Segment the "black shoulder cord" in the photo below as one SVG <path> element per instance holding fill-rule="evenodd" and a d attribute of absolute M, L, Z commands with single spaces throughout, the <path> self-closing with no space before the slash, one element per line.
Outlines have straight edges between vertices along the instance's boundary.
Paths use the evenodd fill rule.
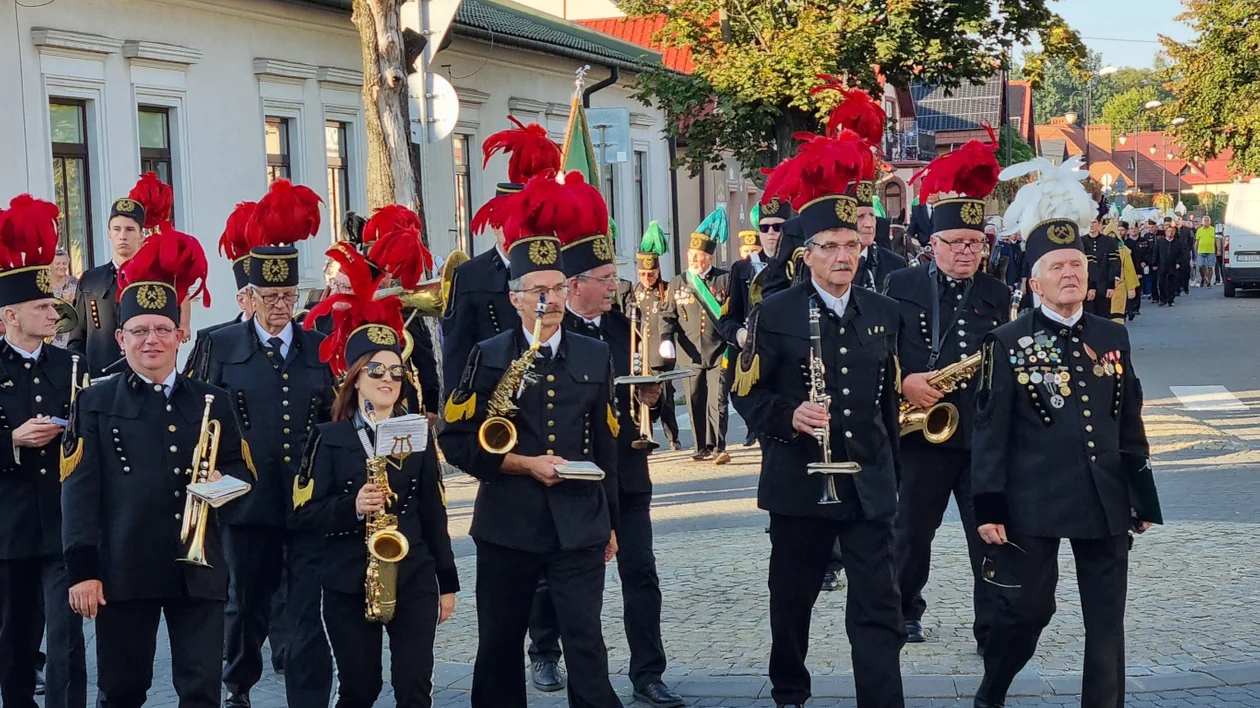
<path fill-rule="evenodd" d="M 937 265 L 934 260 L 929 266 L 928 270 L 931 293 L 932 328 L 931 337 L 931 352 L 927 364 L 927 371 L 934 371 L 939 358 L 943 341 L 940 330 L 940 304 L 937 275 Z M 950 322 L 952 322 L 966 306 L 974 282 L 974 278 L 968 280 L 961 299 L 951 315 Z"/>

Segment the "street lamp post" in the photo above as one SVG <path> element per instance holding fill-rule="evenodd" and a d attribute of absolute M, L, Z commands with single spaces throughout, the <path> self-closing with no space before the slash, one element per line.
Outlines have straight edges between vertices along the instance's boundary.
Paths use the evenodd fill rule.
<path fill-rule="evenodd" d="M 1135 118 L 1134 143 L 1134 189 L 1140 192 L 1139 173 L 1139 153 L 1140 117 L 1143 110 L 1152 110 L 1163 106 L 1162 101 L 1158 100 L 1150 100 L 1139 109 Z M 1121 136 L 1120 141 L 1122 145 L 1125 137 Z"/>
<path fill-rule="evenodd" d="M 1113 66 L 1106 66 L 1091 75 L 1084 90 L 1085 96 L 1085 108 L 1083 128 L 1084 142 L 1085 140 L 1084 153 L 1085 158 L 1084 166 L 1088 173 L 1090 165 L 1090 140 L 1088 134 L 1088 129 L 1092 114 L 1092 91 L 1096 77 L 1105 77 L 1116 73 L 1118 69 Z M 1069 111 L 1063 116 L 1069 125 L 1074 124 L 1078 116 L 1074 111 Z M 1080 91 L 1073 93 L 1069 100 L 1073 99 L 1080 94 Z"/>

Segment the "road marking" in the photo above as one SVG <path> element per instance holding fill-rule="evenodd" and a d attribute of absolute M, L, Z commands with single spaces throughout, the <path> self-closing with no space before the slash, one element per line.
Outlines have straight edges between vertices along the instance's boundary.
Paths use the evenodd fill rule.
<path fill-rule="evenodd" d="M 1171 386 L 1170 390 L 1180 401 L 1185 409 L 1190 410 L 1218 411 L 1223 410 L 1248 410 L 1247 406 L 1227 389 L 1223 386 L 1215 385 L 1211 386 Z"/>

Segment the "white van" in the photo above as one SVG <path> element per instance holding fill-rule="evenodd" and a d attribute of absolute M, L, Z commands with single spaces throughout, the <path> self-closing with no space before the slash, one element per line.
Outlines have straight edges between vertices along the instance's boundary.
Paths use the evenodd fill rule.
<path fill-rule="evenodd" d="M 1235 184 L 1227 203 L 1223 227 L 1224 237 L 1222 270 L 1224 279 L 1224 297 L 1234 297 L 1238 288 L 1260 288 L 1260 182 Z"/>

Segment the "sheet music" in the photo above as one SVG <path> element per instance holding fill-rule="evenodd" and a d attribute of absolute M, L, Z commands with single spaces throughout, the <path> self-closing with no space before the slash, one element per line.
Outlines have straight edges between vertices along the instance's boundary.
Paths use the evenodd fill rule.
<path fill-rule="evenodd" d="M 224 475 L 219 480 L 212 482 L 191 483 L 186 487 L 189 493 L 203 500 L 213 508 L 217 509 L 229 502 L 249 492 L 253 488 L 250 484 L 235 477 Z"/>
<path fill-rule="evenodd" d="M 427 448 L 428 434 L 428 420 L 426 416 L 415 414 L 410 414 L 380 421 L 377 426 L 375 455 L 380 456 L 391 456 L 397 458 L 403 458 L 412 453 L 424 452 Z"/>

